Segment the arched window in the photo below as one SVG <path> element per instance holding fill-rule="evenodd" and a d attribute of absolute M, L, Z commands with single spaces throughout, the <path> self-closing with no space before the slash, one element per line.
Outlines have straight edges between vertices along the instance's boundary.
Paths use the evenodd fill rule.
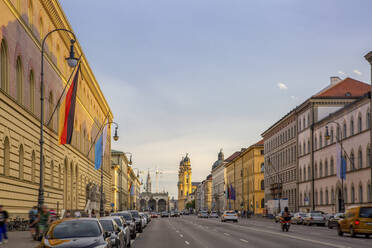
<path fill-rule="evenodd" d="M 318 143 L 317 138 L 315 135 L 314 146 L 314 150 L 317 150 L 317 141 Z"/>
<path fill-rule="evenodd" d="M 302 170 L 300 168 L 299 172 L 299 176 L 300 180 L 304 179 L 302 177 Z"/>
<path fill-rule="evenodd" d="M 347 136 L 347 126 L 345 122 L 343 125 L 343 138 L 346 138 Z"/>
<path fill-rule="evenodd" d="M 0 87 L 3 91 L 8 92 L 8 63 L 7 50 L 7 46 L 5 40 L 1 40 L 0 55 Z"/>
<path fill-rule="evenodd" d="M 31 70 L 29 76 L 29 108 L 32 113 L 34 113 L 35 94 L 35 83 L 33 70 Z"/>
<path fill-rule="evenodd" d="M 35 169 L 36 163 L 35 159 L 36 161 L 35 151 L 32 151 L 31 160 L 31 181 L 34 182 L 35 182 Z"/>
<path fill-rule="evenodd" d="M 362 118 L 360 113 L 359 112 L 358 119 L 358 132 L 359 134 L 362 130 Z"/>
<path fill-rule="evenodd" d="M 307 128 L 306 127 L 306 121 L 304 116 L 303 118 L 303 129 Z"/>
<path fill-rule="evenodd" d="M 60 173 L 62 173 L 61 169 L 61 165 L 59 163 L 58 168 L 58 178 L 57 176 L 58 180 L 58 188 L 61 189 L 62 183 L 62 174 Z"/>
<path fill-rule="evenodd" d="M 318 205 L 318 193 L 316 189 L 315 194 L 315 205 Z"/>
<path fill-rule="evenodd" d="M 303 179 L 305 182 L 307 178 L 306 177 L 306 169 L 304 165 L 303 172 Z"/>
<path fill-rule="evenodd" d="M 350 156 L 350 169 L 353 170 L 355 169 L 355 158 L 353 150 L 352 149 Z"/>
<path fill-rule="evenodd" d="M 314 178 L 317 178 L 318 176 L 318 166 L 316 162 L 315 161 L 314 174 Z"/>
<path fill-rule="evenodd" d="M 337 124 L 337 135 L 336 133 L 337 137 L 337 140 L 341 140 L 342 139 L 341 130 L 339 126 Z"/>
<path fill-rule="evenodd" d="M 345 185 L 344 189 L 344 193 L 343 197 L 344 199 L 344 203 L 348 203 L 348 197 L 347 192 L 348 194 L 347 189 L 347 188 Z"/>
<path fill-rule="evenodd" d="M 327 176 L 328 176 L 328 160 L 325 160 L 325 171 L 324 175 Z"/>
<path fill-rule="evenodd" d="M 308 174 L 307 172 L 308 176 L 308 180 L 312 179 L 311 178 L 311 172 L 310 165 L 308 165 Z"/>
<path fill-rule="evenodd" d="M 358 195 L 359 199 L 359 202 L 362 203 L 363 203 L 363 188 L 361 183 L 359 186 L 359 197 Z"/>
<path fill-rule="evenodd" d="M 307 141 L 307 145 L 308 149 L 307 152 L 310 153 L 310 140 Z"/>
<path fill-rule="evenodd" d="M 319 176 L 320 178 L 323 177 L 323 166 L 322 161 L 320 161 L 319 170 Z"/>
<path fill-rule="evenodd" d="M 330 175 L 334 175 L 334 162 L 333 157 L 331 157 L 330 164 Z"/>
<path fill-rule="evenodd" d="M 331 127 L 330 136 L 330 143 L 333 144 L 334 140 L 334 132 L 333 127 Z"/>
<path fill-rule="evenodd" d="M 54 125 L 53 127 L 53 120 L 52 116 L 54 108 L 53 92 L 51 91 L 50 91 L 48 99 L 48 109 L 49 115 L 46 121 L 46 122 L 50 120 L 49 127 L 53 129 Z"/>
<path fill-rule="evenodd" d="M 265 208 L 265 204 L 264 199 L 263 197 L 261 200 L 261 208 Z"/>
<path fill-rule="evenodd" d="M 261 180 L 261 190 L 262 190 L 266 189 L 264 187 L 264 180 Z"/>
<path fill-rule="evenodd" d="M 55 161 L 51 160 L 50 165 L 50 186 L 53 187 L 54 187 L 54 162 Z"/>
<path fill-rule="evenodd" d="M 354 135 L 354 123 L 353 118 L 351 118 L 350 123 L 350 136 Z"/>
<path fill-rule="evenodd" d="M 5 176 L 9 176 L 10 164 L 10 145 L 8 137 L 6 137 L 4 143 L 4 152 L 3 156 L 4 160 L 4 172 Z"/>
<path fill-rule="evenodd" d="M 371 149 L 370 151 L 370 146 L 368 143 L 367 147 L 366 156 L 366 167 L 370 167 L 371 166 L 370 161 L 370 157 Z"/>
<path fill-rule="evenodd" d="M 321 149 L 323 146 L 323 140 L 322 133 L 320 133 L 319 140 L 319 148 Z"/>
<path fill-rule="evenodd" d="M 355 192 L 354 185 L 352 185 L 351 188 L 351 203 L 355 203 Z"/>
<path fill-rule="evenodd" d="M 368 130 L 370 127 L 370 109 L 367 110 L 366 119 L 366 124 Z"/>
<path fill-rule="evenodd" d="M 363 167 L 362 155 L 362 151 L 360 147 L 359 149 L 358 154 L 358 167 L 359 169 Z"/>
<path fill-rule="evenodd" d="M 24 177 L 24 152 L 23 145 L 20 145 L 19 150 L 19 179 L 21 179 L 21 181 Z"/>
<path fill-rule="evenodd" d="M 323 191 L 321 188 L 320 193 L 320 205 L 323 205 Z"/>
<path fill-rule="evenodd" d="M 304 140 L 303 147 L 303 153 L 306 154 L 306 144 Z"/>
<path fill-rule="evenodd" d="M 328 205 L 329 203 L 329 194 L 328 189 L 326 189 L 325 194 L 325 204 Z"/>
<path fill-rule="evenodd" d="M 264 167 L 265 167 L 263 162 L 262 164 L 261 162 L 261 172 L 264 172 Z"/>
<path fill-rule="evenodd" d="M 21 59 L 18 55 L 16 63 L 16 87 L 17 93 L 16 98 L 18 102 L 18 103 L 22 104 L 23 102 L 23 71 Z"/>
<path fill-rule="evenodd" d="M 334 204 L 335 203 L 335 199 L 334 190 L 332 187 L 331 194 L 331 204 Z"/>
<path fill-rule="evenodd" d="M 33 7 L 32 2 L 31 0 L 29 1 L 28 10 L 28 21 L 30 26 L 34 25 L 33 24 Z"/>

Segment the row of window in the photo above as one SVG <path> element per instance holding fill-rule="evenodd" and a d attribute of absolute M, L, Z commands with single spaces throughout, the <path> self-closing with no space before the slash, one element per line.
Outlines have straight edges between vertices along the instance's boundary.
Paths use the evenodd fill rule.
<path fill-rule="evenodd" d="M 344 202 L 353 204 L 356 203 L 362 203 L 371 202 L 371 195 L 372 195 L 370 183 L 367 183 L 364 190 L 363 184 L 360 181 L 358 189 L 357 188 L 358 192 L 356 192 L 354 185 L 353 184 L 350 188 L 350 195 L 348 195 L 348 190 L 346 185 L 344 188 Z M 315 205 L 322 205 L 335 204 L 336 202 L 336 196 L 333 188 L 332 188 L 330 193 L 327 188 L 326 190 L 320 189 L 318 194 L 318 190 L 315 190 Z M 311 197 L 311 193 L 307 193 L 305 192 L 304 194 L 300 193 L 300 204 L 303 205 L 307 205 L 312 203 L 310 203 Z M 366 193 L 367 197 L 365 198 L 365 194 L 363 193 Z M 356 193 L 358 194 L 357 196 Z"/>
<path fill-rule="evenodd" d="M 310 126 L 310 113 L 307 114 L 307 120 L 305 116 L 304 115 L 301 121 L 301 118 L 299 118 L 298 123 L 299 131 L 301 131 Z"/>
<path fill-rule="evenodd" d="M 268 152 L 272 150 L 285 143 L 291 139 L 296 137 L 296 126 L 294 125 L 282 131 L 272 138 L 267 142 L 265 142 L 265 152 Z"/>
<path fill-rule="evenodd" d="M 295 169 L 284 171 L 286 172 L 282 172 L 278 175 L 279 174 L 272 174 L 272 175 L 265 178 L 265 181 L 266 185 L 270 185 L 274 183 L 285 183 L 292 182 L 296 180 L 296 169 L 294 168 Z"/>

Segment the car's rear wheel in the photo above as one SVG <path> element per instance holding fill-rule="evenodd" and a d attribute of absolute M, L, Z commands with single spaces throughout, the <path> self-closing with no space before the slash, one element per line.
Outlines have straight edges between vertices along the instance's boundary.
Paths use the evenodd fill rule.
<path fill-rule="evenodd" d="M 339 236 L 343 236 L 343 233 L 341 229 L 340 225 L 338 225 L 337 232 Z"/>

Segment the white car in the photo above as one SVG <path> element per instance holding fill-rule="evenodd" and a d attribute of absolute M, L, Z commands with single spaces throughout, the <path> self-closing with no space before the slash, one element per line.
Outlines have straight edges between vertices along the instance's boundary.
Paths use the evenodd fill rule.
<path fill-rule="evenodd" d="M 144 213 L 139 213 L 141 220 L 142 224 L 142 228 L 145 228 L 147 225 L 147 218 Z"/>
<path fill-rule="evenodd" d="M 231 211 L 224 211 L 222 215 L 221 216 L 221 222 L 231 221 L 236 222 L 238 222 L 238 217 L 235 211 L 229 210 Z"/>

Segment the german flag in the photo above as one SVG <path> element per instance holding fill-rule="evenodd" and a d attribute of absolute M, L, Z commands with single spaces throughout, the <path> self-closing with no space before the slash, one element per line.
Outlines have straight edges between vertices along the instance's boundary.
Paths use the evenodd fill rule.
<path fill-rule="evenodd" d="M 59 122 L 59 143 L 62 144 L 71 144 L 71 142 L 74 126 L 75 108 L 78 83 L 78 76 L 80 67 L 80 63 L 77 69 L 77 71 L 75 75 L 67 93 L 64 101 L 62 102 L 59 115 L 60 115 Z"/>

